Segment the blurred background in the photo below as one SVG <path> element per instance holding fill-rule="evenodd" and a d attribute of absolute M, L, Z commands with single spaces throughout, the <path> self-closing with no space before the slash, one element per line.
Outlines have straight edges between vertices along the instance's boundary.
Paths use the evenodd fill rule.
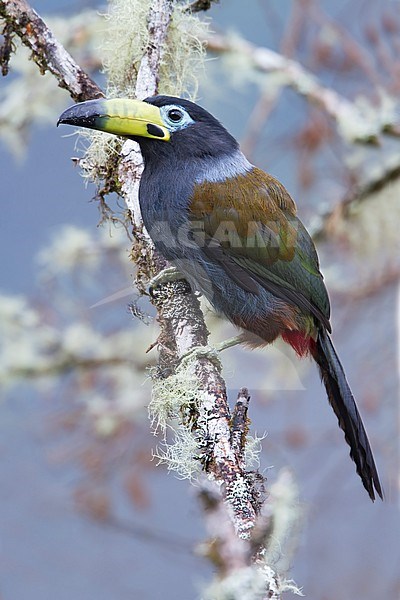
<path fill-rule="evenodd" d="M 372 504 L 361 485 L 313 364 L 299 360 L 282 343 L 255 353 L 236 348 L 223 353 L 224 373 L 233 403 L 239 388 L 247 385 L 251 394 L 251 433 L 264 437 L 259 468 L 268 477 L 267 490 L 291 472 L 295 485 L 292 521 L 277 560 L 309 597 L 320 600 L 395 599 L 400 596 L 399 443 L 398 297 L 400 269 L 400 61 L 400 2 L 393 0 L 297 0 L 222 0 L 199 18 L 209 22 L 207 59 L 200 74 L 197 99 L 236 136 L 249 159 L 281 180 L 296 200 L 300 216 L 315 237 L 332 303 L 334 339 L 366 425 L 387 497 Z M 0 81 L 0 163 L 1 167 L 0 270 L 0 470 L 0 598 L 4 600 L 144 598 L 198 598 L 213 570 L 195 549 L 207 536 L 194 488 L 151 458 L 163 442 L 151 433 L 147 413 L 151 390 L 148 368 L 157 358 L 144 352 L 158 335 L 151 306 L 132 287 L 134 272 L 122 200 L 112 196 L 100 202 L 97 186 L 82 179 L 72 157 L 82 157 L 82 139 L 55 126 L 59 113 L 72 102 L 49 75 L 43 76 L 21 48 L 10 62 L 10 74 Z M 99 2 L 36 0 L 32 3 L 79 63 L 104 85 L 97 52 L 107 6 Z M 213 340 L 220 341 L 234 332 L 206 309 Z M 260 47 L 273 51 L 266 66 Z M 282 55 L 294 63 L 278 63 Z"/>

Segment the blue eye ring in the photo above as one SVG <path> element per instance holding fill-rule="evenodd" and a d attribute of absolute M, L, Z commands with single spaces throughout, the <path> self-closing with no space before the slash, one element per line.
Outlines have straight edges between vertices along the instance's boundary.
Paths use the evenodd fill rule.
<path fill-rule="evenodd" d="M 188 112 L 182 107 L 178 105 L 171 104 L 169 105 L 165 105 L 160 108 L 161 115 L 166 127 L 172 132 L 178 131 L 187 127 L 194 122 Z"/>

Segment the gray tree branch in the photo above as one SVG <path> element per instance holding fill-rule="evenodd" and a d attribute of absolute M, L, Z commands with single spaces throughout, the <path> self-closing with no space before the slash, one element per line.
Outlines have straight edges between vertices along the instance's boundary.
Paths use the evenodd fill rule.
<path fill-rule="evenodd" d="M 4 31 L 5 37 L 3 50 L 0 54 L 0 60 L 3 74 L 7 73 L 9 60 L 12 49 L 12 35 L 16 35 L 21 39 L 22 43 L 32 51 L 32 57 L 42 73 L 49 71 L 54 75 L 58 82 L 59 86 L 67 90 L 73 99 L 77 102 L 100 97 L 104 95 L 102 91 L 92 79 L 76 63 L 70 55 L 54 36 L 43 20 L 30 6 L 25 0 L 0 0 L 0 15 L 5 21 Z"/>
<path fill-rule="evenodd" d="M 244 435 L 244 422 L 232 435 L 230 410 L 228 404 L 225 383 L 221 375 L 220 362 L 204 353 L 198 357 L 194 354 L 195 370 L 203 395 L 195 422 L 200 437 L 207 445 L 202 450 L 204 470 L 220 484 L 236 532 L 242 537 L 248 538 L 254 525 L 258 506 L 258 492 L 253 487 L 254 478 L 249 477 L 245 470 L 243 455 Z M 102 91 L 80 68 L 55 38 L 40 16 L 23 0 L 0 0 L 0 16 L 6 20 L 7 36 L 13 31 L 32 51 L 32 56 L 42 72 L 49 70 L 54 74 L 61 86 L 68 90 L 74 100 L 79 101 L 102 96 Z M 160 349 L 160 370 L 165 377 L 166 369 L 172 370 L 179 360 L 190 351 L 207 345 L 208 333 L 198 300 L 186 282 L 178 281 L 164 284 L 153 293 L 153 302 L 157 308 L 161 332 L 158 344 Z M 143 229 L 138 200 L 139 183 L 143 165 L 137 145 L 130 140 L 123 145 L 119 170 L 119 178 L 123 195 L 131 213 L 136 239 L 135 255 L 140 257 L 139 266 L 140 277 L 144 281 L 165 267 L 165 260 L 155 255 L 151 240 Z M 141 62 L 137 78 L 136 95 L 140 98 L 157 93 L 159 70 L 173 6 L 173 0 L 153 0 L 148 18 L 148 43 Z"/>
<path fill-rule="evenodd" d="M 374 110 L 373 119 L 371 114 L 365 115 L 358 106 L 333 90 L 321 84 L 315 75 L 308 71 L 298 62 L 288 58 L 266 47 L 260 47 L 236 36 L 229 36 L 215 33 L 208 36 L 204 41 L 208 50 L 220 54 L 237 54 L 247 59 L 250 66 L 256 70 L 266 74 L 277 72 L 285 77 L 284 84 L 293 88 L 296 92 L 321 108 L 336 121 L 339 133 L 347 140 L 351 142 L 372 143 L 376 144 L 381 133 L 385 133 L 395 136 L 399 136 L 397 117 L 384 111 Z"/>
<path fill-rule="evenodd" d="M 202 495 L 207 511 L 211 534 L 219 537 L 219 567 L 221 579 L 217 584 L 232 586 L 237 571 L 241 573 L 238 585 L 243 585 L 244 574 L 246 590 L 249 585 L 260 592 L 255 597 L 280 599 L 283 588 L 278 577 L 265 561 L 254 563 L 251 538 L 264 497 L 264 479 L 256 472 L 246 472 L 245 448 L 248 423 L 247 416 L 249 396 L 246 388 L 241 389 L 232 417 L 227 399 L 226 386 L 221 374 L 221 366 L 218 356 L 207 350 L 208 333 L 198 298 L 185 280 L 162 283 L 152 291 L 152 301 L 157 309 L 161 332 L 158 340 L 159 356 L 158 379 L 167 378 L 184 360 L 191 360 L 197 380 L 200 401 L 193 405 L 193 415 L 190 425 L 200 443 L 198 450 L 202 468 L 214 482 L 219 498 L 214 497 L 210 491 L 203 490 Z M 39 16 L 23 1 L 0 1 L 0 16 L 6 16 L 7 36 L 15 32 L 31 48 L 34 59 L 42 70 L 50 70 L 76 101 L 101 96 L 102 92 L 63 49 Z M 142 224 L 138 199 L 139 182 L 143 167 L 139 149 L 131 140 L 123 144 L 118 174 L 122 192 L 131 214 L 136 243 L 133 253 L 138 259 L 139 285 L 144 286 L 146 281 L 166 266 L 164 259 L 156 254 L 152 243 Z M 140 98 L 157 93 L 159 71 L 173 6 L 173 0 L 153 0 L 148 18 L 148 41 L 138 73 L 136 95 Z"/>
<path fill-rule="evenodd" d="M 203 400 L 199 405 L 196 423 L 202 440 L 207 440 L 207 459 L 203 464 L 205 470 L 224 486 L 224 495 L 231 508 L 231 514 L 237 533 L 244 537 L 248 536 L 255 522 L 256 514 L 256 504 L 253 500 L 253 493 L 240 457 L 236 455 L 231 442 L 230 413 L 225 386 L 219 361 L 214 361 L 205 355 L 196 359 L 196 373 L 203 392 Z M 157 309 L 161 331 L 159 342 L 161 352 L 160 363 L 162 371 L 174 364 L 194 348 L 207 346 L 208 334 L 198 300 L 186 282 L 178 281 L 164 284 L 153 293 L 153 301 Z M 147 255 L 146 267 L 148 272 L 138 274 L 144 280 L 166 266 L 162 258 L 154 256 L 153 244 L 142 226 L 138 197 L 140 177 L 143 168 L 141 155 L 137 144 L 129 140 L 123 145 L 119 173 L 119 178 L 124 196 L 131 213 L 135 229 L 139 235 L 135 255 Z M 136 87 L 136 96 L 142 98 L 157 93 L 158 77 L 163 45 L 167 32 L 172 9 L 172 0 L 153 0 L 148 20 L 149 42 L 140 66 Z"/>

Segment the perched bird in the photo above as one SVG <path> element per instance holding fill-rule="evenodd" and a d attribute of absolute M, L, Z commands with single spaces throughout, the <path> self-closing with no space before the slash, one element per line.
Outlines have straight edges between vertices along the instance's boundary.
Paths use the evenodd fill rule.
<path fill-rule="evenodd" d="M 269 344 L 279 337 L 291 345 L 299 356 L 311 355 L 317 364 L 331 404 L 350 447 L 350 455 L 356 465 L 356 469 L 371 499 L 375 500 L 375 491 L 382 499 L 382 490 L 367 435 L 342 366 L 331 341 L 330 304 L 313 241 L 297 216 L 295 203 L 285 188 L 278 180 L 251 164 L 240 151 L 238 143 L 216 118 L 198 105 L 180 98 L 158 95 L 142 101 L 128 99 L 94 100 L 77 104 L 66 110 L 60 117 L 59 122 L 108 132 L 136 140 L 140 146 L 145 166 L 140 185 L 139 198 L 143 221 L 158 251 L 179 270 L 194 288 L 200 290 L 218 312 L 244 331 L 243 340 L 251 346 Z"/>

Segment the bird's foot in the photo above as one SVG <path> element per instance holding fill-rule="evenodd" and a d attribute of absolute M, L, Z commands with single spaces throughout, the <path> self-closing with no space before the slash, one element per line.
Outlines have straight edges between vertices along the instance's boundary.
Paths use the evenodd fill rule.
<path fill-rule="evenodd" d="M 242 335 L 238 335 L 233 337 L 232 337 L 225 340 L 215 345 L 215 349 L 219 352 L 221 352 L 227 349 L 243 343 L 243 337 Z"/>
<path fill-rule="evenodd" d="M 154 289 L 162 285 L 176 281 L 184 279 L 184 276 L 174 267 L 167 267 L 161 271 L 150 280 L 148 287 L 150 292 Z"/>
<path fill-rule="evenodd" d="M 193 361 L 200 358 L 206 358 L 208 359 L 219 367 L 221 366 L 219 357 L 219 353 L 218 349 L 212 346 L 207 345 L 203 346 L 196 346 L 190 349 L 190 350 L 180 357 L 179 363 L 179 367 L 184 366 Z"/>
<path fill-rule="evenodd" d="M 198 346 L 194 347 L 182 356 L 179 361 L 179 365 L 184 365 L 193 360 L 200 358 L 207 358 L 213 362 L 218 366 L 221 366 L 219 354 L 224 350 L 231 347 L 241 343 L 242 339 L 240 335 L 225 340 L 214 346 L 207 345 L 205 346 Z"/>

